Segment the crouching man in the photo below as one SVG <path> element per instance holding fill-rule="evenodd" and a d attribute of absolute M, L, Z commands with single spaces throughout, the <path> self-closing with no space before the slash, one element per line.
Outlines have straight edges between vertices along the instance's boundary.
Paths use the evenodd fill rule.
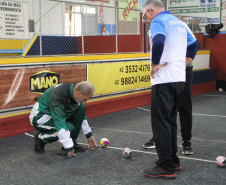
<path fill-rule="evenodd" d="M 86 107 L 83 103 L 92 97 L 95 90 L 94 86 L 90 82 L 86 81 L 81 82 L 76 84 L 59 84 L 46 90 L 43 94 L 37 101 L 34 106 L 29 117 L 31 125 L 37 130 L 39 131 L 34 137 L 35 146 L 34 151 L 39 154 L 44 154 L 45 150 L 44 148 L 45 144 L 51 143 L 58 140 L 63 144 L 61 149 L 67 151 L 69 155 L 73 155 L 77 151 L 81 151 L 83 148 L 76 143 L 76 140 L 79 134 L 81 128 L 84 135 L 87 137 L 88 141 L 89 147 L 94 147 L 90 150 L 94 150 L 97 145 L 97 143 L 95 139 L 92 135 L 91 129 L 88 124 L 86 114 Z"/>

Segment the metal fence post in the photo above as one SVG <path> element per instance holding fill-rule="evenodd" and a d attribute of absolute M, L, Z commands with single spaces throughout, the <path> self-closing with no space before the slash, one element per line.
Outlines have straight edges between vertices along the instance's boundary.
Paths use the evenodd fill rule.
<path fill-rule="evenodd" d="M 145 23 L 145 40 L 146 44 L 145 53 L 149 52 L 148 51 L 148 33 L 149 29 L 148 31 L 147 26 Z"/>
<path fill-rule="evenodd" d="M 116 40 L 116 53 L 118 53 L 118 24 L 117 26 L 118 22 L 117 19 L 118 21 L 118 9 L 116 9 L 116 16 L 115 21 L 116 22 L 115 25 L 116 32 L 115 30 Z"/>
<path fill-rule="evenodd" d="M 84 8 L 84 4 L 82 4 L 82 9 L 81 13 L 82 13 L 81 19 L 81 23 L 82 35 L 82 53 L 84 56 L 84 31 L 83 28 L 84 30 L 83 26 L 83 22 L 84 18 L 83 14 Z"/>
<path fill-rule="evenodd" d="M 39 33 L 40 35 L 39 34 L 40 42 L 40 56 L 42 56 L 42 42 L 41 29 L 41 0 L 39 0 L 39 17 L 40 21 L 39 19 L 40 23 L 39 21 L 40 25 L 39 24 L 40 28 Z"/>
<path fill-rule="evenodd" d="M 23 32 L 23 48 L 25 48 L 25 32 Z M 25 15 L 24 14 L 24 10 L 23 12 L 23 22 L 24 24 Z M 24 5 L 24 0 L 23 1 L 23 7 Z"/>

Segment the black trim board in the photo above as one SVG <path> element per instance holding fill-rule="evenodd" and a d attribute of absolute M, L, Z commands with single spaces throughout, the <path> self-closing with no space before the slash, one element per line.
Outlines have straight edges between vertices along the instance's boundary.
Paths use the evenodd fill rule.
<path fill-rule="evenodd" d="M 216 81 L 217 79 L 217 69 L 207 69 L 203 70 L 193 71 L 193 79 L 192 83 L 193 85 L 196 84 L 208 82 L 212 81 Z"/>

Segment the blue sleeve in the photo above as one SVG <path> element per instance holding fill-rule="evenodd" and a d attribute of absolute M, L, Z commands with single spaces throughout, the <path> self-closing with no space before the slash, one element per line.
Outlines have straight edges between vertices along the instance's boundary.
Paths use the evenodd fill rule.
<path fill-rule="evenodd" d="M 157 64 L 159 64 L 162 54 L 164 47 L 165 37 L 166 31 L 164 23 L 160 20 L 158 19 L 154 19 L 151 23 L 151 27 L 152 43 L 153 43 L 152 48 L 152 63 Z"/>
<path fill-rule="evenodd" d="M 191 45 L 196 42 L 196 39 L 194 35 L 190 29 L 191 28 L 187 27 L 188 31 L 187 32 L 187 47 Z"/>
<path fill-rule="evenodd" d="M 161 34 L 159 34 L 155 36 L 152 41 L 153 44 L 152 49 L 152 59 L 151 61 L 152 63 L 157 65 L 158 64 L 159 64 L 163 51 L 164 48 L 165 36 Z"/>
<path fill-rule="evenodd" d="M 158 19 L 154 19 L 151 23 L 151 34 L 153 39 L 156 35 L 160 34 L 165 36 L 166 32 L 165 26 L 163 22 L 162 21 Z"/>
<path fill-rule="evenodd" d="M 197 53 L 200 48 L 199 44 L 197 41 L 191 45 L 187 47 L 187 51 L 186 56 L 187 57 L 194 59 Z"/>

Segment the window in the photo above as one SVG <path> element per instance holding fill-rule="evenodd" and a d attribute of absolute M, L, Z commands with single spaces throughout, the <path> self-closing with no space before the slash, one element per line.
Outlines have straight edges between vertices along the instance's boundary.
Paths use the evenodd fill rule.
<path fill-rule="evenodd" d="M 80 6 L 66 5 L 65 8 L 66 13 L 67 12 L 71 12 L 80 13 Z"/>
<path fill-rule="evenodd" d="M 84 7 L 84 9 L 83 13 L 92 14 L 96 14 L 96 8 L 90 7 Z"/>
<path fill-rule="evenodd" d="M 69 13 L 65 13 L 65 35 L 70 36 L 81 36 L 81 14 L 75 14 Z"/>
<path fill-rule="evenodd" d="M 82 14 L 81 9 L 82 11 L 82 6 L 80 5 L 65 5 L 65 35 L 70 36 L 81 36 L 82 34 L 82 21 L 81 23 L 82 18 Z M 88 14 L 92 15 L 96 14 L 96 8 L 92 7 L 83 6 L 83 13 L 87 15 Z"/>

